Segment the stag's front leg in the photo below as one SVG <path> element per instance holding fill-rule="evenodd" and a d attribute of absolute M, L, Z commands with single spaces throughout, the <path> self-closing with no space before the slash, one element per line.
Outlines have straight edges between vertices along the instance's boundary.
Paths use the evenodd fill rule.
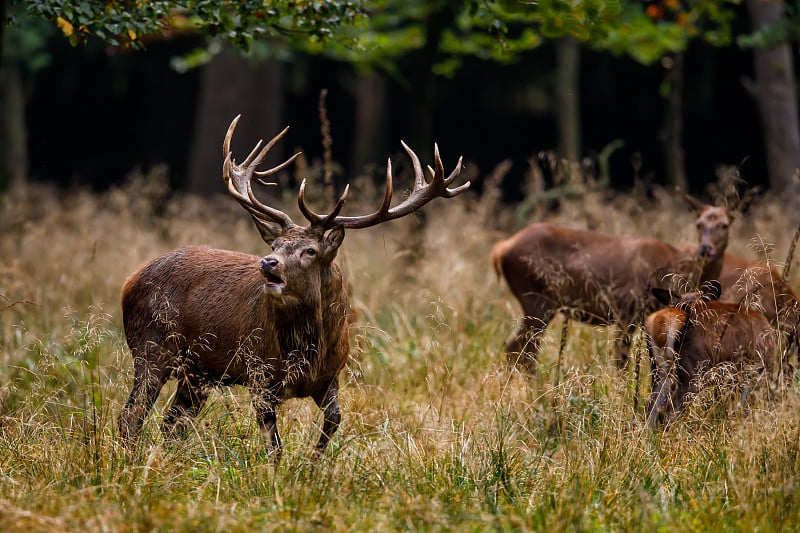
<path fill-rule="evenodd" d="M 338 402 L 338 378 L 334 378 L 329 383 L 325 384 L 321 392 L 314 396 L 314 400 L 323 412 L 324 418 L 322 432 L 315 449 L 316 456 L 321 456 L 333 434 L 337 431 L 341 420 L 341 415 Z"/>
<path fill-rule="evenodd" d="M 282 443 L 277 428 L 276 408 L 279 402 L 280 396 L 272 389 L 263 389 L 251 390 L 254 407 L 268 456 L 272 457 L 275 462 L 279 461 L 282 449 Z"/>

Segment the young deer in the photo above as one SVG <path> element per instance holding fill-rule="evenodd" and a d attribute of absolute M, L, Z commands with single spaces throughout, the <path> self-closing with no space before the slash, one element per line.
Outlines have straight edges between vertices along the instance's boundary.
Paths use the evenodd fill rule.
<path fill-rule="evenodd" d="M 310 224 L 299 227 L 285 213 L 260 202 L 253 193 L 252 182 L 266 185 L 265 179 L 288 166 L 298 154 L 270 170 L 256 171 L 273 145 L 285 135 L 287 128 L 260 149 L 260 141 L 242 164 L 236 164 L 230 151 L 230 143 L 239 115 L 232 122 L 223 141 L 223 177 L 229 193 L 250 213 L 261 235 L 272 251 L 263 258 L 238 252 L 192 246 L 171 251 L 147 263 L 129 277 L 122 289 L 123 323 L 134 366 L 134 384 L 119 419 L 120 436 L 126 444 L 134 442 L 164 383 L 172 377 L 178 380 L 174 401 L 164 416 L 162 429 L 167 436 L 186 426 L 200 410 L 214 386 L 240 384 L 248 387 L 268 453 L 280 456 L 281 441 L 276 426 L 276 407 L 285 399 L 310 396 L 323 411 L 325 421 L 315 450 L 320 455 L 339 425 L 338 376 L 349 356 L 351 312 L 342 272 L 334 262 L 347 228 L 367 228 L 414 213 L 436 197 L 453 198 L 469 188 L 470 182 L 448 189 L 461 170 L 461 159 L 447 177 L 436 145 L 431 182 L 426 182 L 419 159 L 408 146 L 402 143 L 413 164 L 415 179 L 410 196 L 395 207 L 390 206 L 393 193 L 391 160 L 387 163 L 386 186 L 382 205 L 373 213 L 361 216 L 339 216 L 348 194 L 348 185 L 329 214 L 316 214 L 305 202 L 305 180 L 298 193 L 299 208 Z"/>
<path fill-rule="evenodd" d="M 663 305 L 670 305 L 647 316 L 645 326 L 653 371 L 653 389 L 647 407 L 647 420 L 651 425 L 662 419 L 668 420 L 684 408 L 687 393 L 696 391 L 698 375 L 712 367 L 727 362 L 741 368 L 748 364 L 757 366 L 770 377 L 774 367 L 776 344 L 776 333 L 763 313 L 732 303 L 720 302 L 721 286 L 718 280 L 704 283 L 700 290 L 677 297 L 661 287 L 652 289 L 653 294 Z"/>

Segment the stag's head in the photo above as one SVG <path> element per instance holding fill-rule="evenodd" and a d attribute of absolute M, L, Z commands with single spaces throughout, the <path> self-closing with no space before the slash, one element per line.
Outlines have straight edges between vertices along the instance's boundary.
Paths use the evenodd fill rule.
<path fill-rule="evenodd" d="M 250 213 L 263 239 L 272 249 L 261 261 L 260 270 L 265 279 L 264 292 L 284 304 L 300 301 L 318 300 L 324 278 L 329 274 L 338 250 L 343 242 L 346 228 L 365 228 L 402 217 L 414 212 L 436 197 L 450 198 L 459 195 L 470 186 L 470 181 L 454 188 L 448 187 L 460 173 L 462 162 L 460 157 L 454 170 L 446 177 L 437 146 L 434 151 L 434 168 L 428 167 L 431 178 L 427 181 L 418 157 L 406 144 L 402 144 L 412 161 L 415 177 L 414 186 L 409 196 L 397 206 L 390 207 L 393 193 L 391 160 L 387 162 L 386 185 L 383 203 L 374 213 L 358 216 L 340 216 L 349 190 L 348 184 L 329 214 L 317 214 L 305 202 L 305 179 L 301 184 L 298 195 L 299 209 L 309 223 L 304 226 L 296 225 L 286 213 L 263 204 L 253 193 L 252 184 L 271 185 L 266 179 L 287 167 L 300 153 L 295 154 L 284 162 L 268 170 L 256 170 L 272 147 L 287 133 L 287 127 L 261 148 L 261 140 L 241 164 L 236 163 L 230 151 L 230 142 L 240 115 L 230 124 L 223 143 L 223 177 L 229 193 Z"/>

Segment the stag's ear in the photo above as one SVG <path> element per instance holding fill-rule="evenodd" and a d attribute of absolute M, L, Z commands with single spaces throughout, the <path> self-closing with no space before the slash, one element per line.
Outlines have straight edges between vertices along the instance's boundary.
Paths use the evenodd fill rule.
<path fill-rule="evenodd" d="M 323 240 L 324 254 L 326 258 L 331 261 L 334 259 L 339 248 L 343 242 L 345 234 L 345 230 L 343 226 L 338 226 L 328 231 Z"/>
<path fill-rule="evenodd" d="M 721 294 L 721 285 L 720 281 L 716 280 L 711 280 L 703 283 L 701 289 L 704 299 L 708 301 L 714 301 L 718 300 Z"/>
<path fill-rule="evenodd" d="M 662 288 L 658 287 L 652 287 L 651 290 L 651 294 L 655 297 L 657 301 L 663 305 L 668 306 L 672 306 L 676 304 L 679 299 L 678 295 L 673 295 L 673 293 L 667 289 Z"/>
<path fill-rule="evenodd" d="M 253 215 L 250 215 L 258 231 L 265 243 L 271 246 L 273 241 L 283 234 L 282 230 L 278 225 L 270 224 L 259 219 Z"/>

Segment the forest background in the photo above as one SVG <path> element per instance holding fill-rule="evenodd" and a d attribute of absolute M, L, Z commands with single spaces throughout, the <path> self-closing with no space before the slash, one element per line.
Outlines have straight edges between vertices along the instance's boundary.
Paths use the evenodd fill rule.
<path fill-rule="evenodd" d="M 397 152 L 401 138 L 422 152 L 434 142 L 464 155 L 478 177 L 504 161 L 511 163 L 503 179 L 504 199 L 516 203 L 525 197 L 524 178 L 533 166 L 561 160 L 582 163 L 589 177 L 620 190 L 661 184 L 700 193 L 717 180 L 719 167 L 735 166 L 748 184 L 766 186 L 793 199 L 800 186 L 793 176 L 800 161 L 796 82 L 799 3 L 755 0 L 722 2 L 665 0 L 652 2 L 551 0 L 534 3 L 480 0 L 419 2 L 228 2 L 220 1 L 80 2 L 4 0 L 2 90 L 2 184 L 35 180 L 102 189 L 122 181 L 129 172 L 166 164 L 173 188 L 205 194 L 222 191 L 219 178 L 221 137 L 232 117 L 243 112 L 243 144 L 292 125 L 290 144 L 301 147 L 310 163 L 323 155 L 317 106 L 322 90 L 326 90 L 337 182 L 382 166 L 386 156 Z"/>

